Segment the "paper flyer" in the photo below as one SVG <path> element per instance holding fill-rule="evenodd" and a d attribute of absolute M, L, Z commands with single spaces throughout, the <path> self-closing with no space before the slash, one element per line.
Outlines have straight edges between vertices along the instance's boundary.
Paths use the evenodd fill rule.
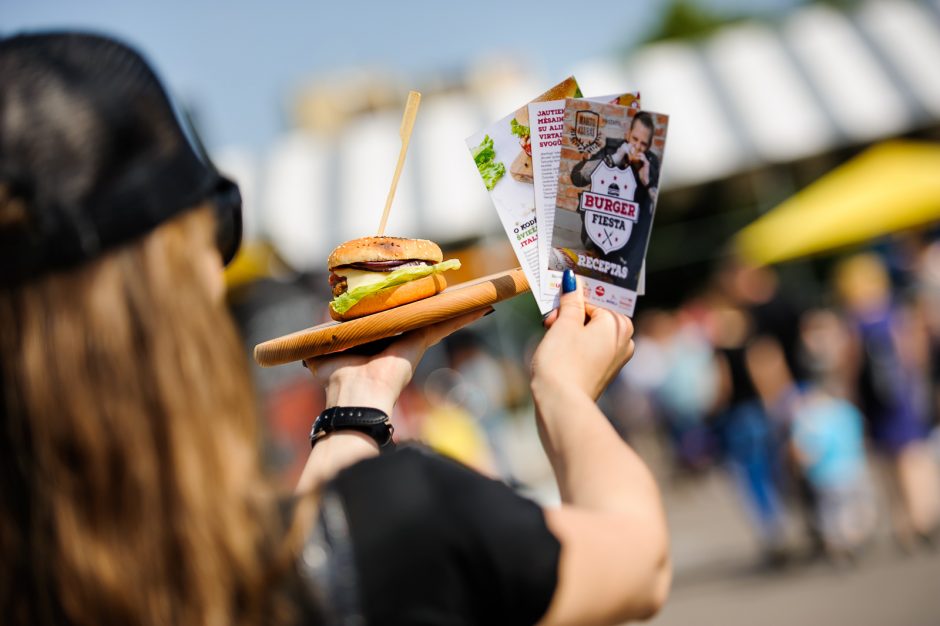
<path fill-rule="evenodd" d="M 536 220 L 533 168 L 531 153 L 529 111 L 527 103 L 509 115 L 470 137 L 466 141 L 503 226 L 532 290 L 542 314 L 550 312 L 554 300 L 541 298 L 539 267 L 538 239 L 540 229 Z M 531 101 L 536 102 L 581 96 L 577 83 L 572 76 Z"/>
<path fill-rule="evenodd" d="M 629 315 L 633 315 L 643 265 L 654 215 L 668 122 L 668 116 L 619 105 L 598 103 L 568 98 L 565 103 L 564 125 L 561 147 L 554 222 L 547 268 L 555 273 L 571 268 L 584 278 L 586 300 L 594 304 Z"/>
<path fill-rule="evenodd" d="M 531 123 L 531 142 L 537 223 L 540 232 L 545 234 L 538 241 L 539 268 L 540 272 L 539 301 L 553 302 L 560 289 L 561 272 L 548 270 L 548 260 L 554 221 L 554 216 L 565 109 L 565 99 L 528 104 Z M 586 98 L 588 102 L 612 103 L 640 109 L 640 92 L 630 92 L 625 94 Z M 598 144 L 586 148 L 597 152 L 603 147 Z M 637 293 L 644 293 L 641 287 Z"/>

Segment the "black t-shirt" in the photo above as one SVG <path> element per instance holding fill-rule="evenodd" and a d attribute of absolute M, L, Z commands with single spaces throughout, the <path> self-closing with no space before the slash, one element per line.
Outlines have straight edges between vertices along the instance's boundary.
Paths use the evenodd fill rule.
<path fill-rule="evenodd" d="M 746 348 L 740 347 L 721 348 L 717 349 L 726 358 L 729 370 L 731 389 L 731 396 L 728 404 L 733 407 L 743 403 L 755 400 L 759 397 L 747 366 Z"/>
<path fill-rule="evenodd" d="M 809 377 L 801 357 L 800 319 L 802 314 L 801 308 L 778 292 L 770 301 L 754 306 L 751 311 L 755 324 L 755 335 L 763 335 L 772 337 L 779 342 L 791 374 L 797 382 L 804 381 Z"/>
<path fill-rule="evenodd" d="M 327 542 L 333 547 L 330 570 L 347 570 L 345 581 L 328 585 L 329 602 L 346 606 L 333 607 L 340 616 L 349 614 L 349 587 L 354 587 L 353 603 L 366 624 L 395 625 L 533 624 L 546 612 L 556 586 L 560 544 L 547 528 L 541 508 L 498 481 L 488 479 L 458 463 L 425 450 L 408 446 L 386 455 L 363 461 L 341 472 L 329 485 L 322 500 L 320 531 L 327 526 Z M 355 567 L 343 566 L 343 544 L 351 546 L 348 559 Z M 363 623 L 356 618 L 342 623 Z"/>

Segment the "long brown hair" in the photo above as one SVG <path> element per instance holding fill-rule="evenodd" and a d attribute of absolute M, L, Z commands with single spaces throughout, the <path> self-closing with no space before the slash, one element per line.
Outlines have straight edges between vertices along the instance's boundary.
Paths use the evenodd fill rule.
<path fill-rule="evenodd" d="M 46 276 L 30 284 L 0 292 L 0 559 L 0 616 L 17 623 L 130 624 L 228 624 L 267 621 L 274 575 L 274 499 L 261 471 L 257 447 L 255 407 L 245 357 L 224 303 L 214 302 L 204 280 L 204 251 L 212 244 L 212 215 L 204 208 L 185 213 L 141 239 L 78 269 Z"/>

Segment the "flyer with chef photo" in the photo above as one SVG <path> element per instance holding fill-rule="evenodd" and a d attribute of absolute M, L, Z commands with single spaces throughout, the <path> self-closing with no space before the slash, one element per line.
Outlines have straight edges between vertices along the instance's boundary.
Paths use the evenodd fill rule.
<path fill-rule="evenodd" d="M 547 269 L 558 273 L 569 267 L 584 278 L 586 299 L 591 303 L 629 315 L 633 315 L 643 265 L 654 216 L 668 121 L 668 116 L 616 104 L 604 104 L 568 98 L 565 105 L 554 219 Z"/>
<path fill-rule="evenodd" d="M 554 221 L 554 216 L 565 109 L 565 99 L 529 104 L 532 158 L 537 222 L 540 230 L 546 235 L 538 239 L 540 290 L 538 298 L 542 301 L 553 302 L 560 289 L 562 272 L 548 270 L 548 260 Z M 640 96 L 639 91 L 621 94 L 587 98 L 589 102 L 610 103 L 640 109 Z M 600 150 L 599 144 L 588 148 Z"/>
<path fill-rule="evenodd" d="M 553 299 L 540 298 L 538 238 L 541 230 L 536 219 L 535 197 L 528 102 L 514 112 L 466 140 L 477 167 L 532 290 L 542 314 L 549 312 L 553 305 Z M 569 77 L 531 101 L 535 102 L 582 96 L 574 77 Z"/>

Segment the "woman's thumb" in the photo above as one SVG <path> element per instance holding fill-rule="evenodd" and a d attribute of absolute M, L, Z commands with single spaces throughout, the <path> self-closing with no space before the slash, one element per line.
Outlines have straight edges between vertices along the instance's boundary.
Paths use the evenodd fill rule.
<path fill-rule="evenodd" d="M 579 325 L 583 325 L 585 313 L 584 297 L 582 288 L 572 269 L 566 269 L 563 274 L 561 284 L 562 293 L 560 297 L 558 320 L 569 319 L 576 321 Z"/>

